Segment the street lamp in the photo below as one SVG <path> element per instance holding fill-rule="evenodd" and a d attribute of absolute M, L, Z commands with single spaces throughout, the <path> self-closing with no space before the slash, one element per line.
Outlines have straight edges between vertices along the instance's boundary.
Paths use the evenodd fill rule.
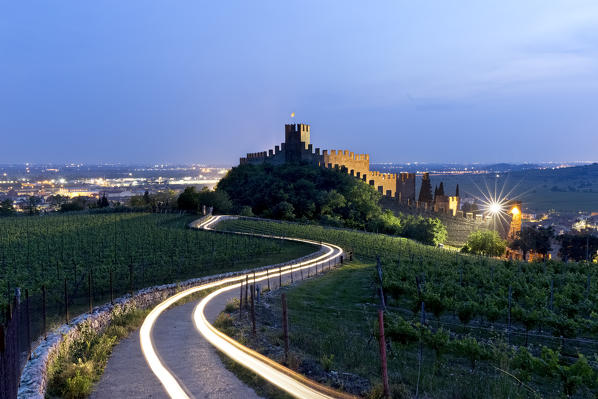
<path fill-rule="evenodd" d="M 502 204 L 498 202 L 491 202 L 488 207 L 489 212 L 493 215 L 496 215 L 502 212 L 503 208 Z"/>

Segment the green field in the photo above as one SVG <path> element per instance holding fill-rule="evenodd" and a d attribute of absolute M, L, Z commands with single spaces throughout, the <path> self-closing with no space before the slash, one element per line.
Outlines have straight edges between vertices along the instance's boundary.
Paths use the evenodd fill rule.
<path fill-rule="evenodd" d="M 306 283 L 288 292 L 294 347 L 314 359 L 333 355 L 337 369 L 369 378 L 374 386 L 379 382 L 379 361 L 374 340 L 376 313 L 379 302 L 375 292 L 379 284 L 375 268 L 375 256 L 380 255 L 387 305 L 385 325 L 390 345 L 389 369 L 391 382 L 396 389 L 414 393 L 417 385 L 419 347 L 422 343 L 422 356 L 419 390 L 429 397 L 561 397 L 567 394 L 573 397 L 594 397 L 598 387 L 596 355 L 598 350 L 598 272 L 596 265 L 552 262 L 542 263 L 516 263 L 463 255 L 421 245 L 405 239 L 358 232 L 292 224 L 236 220 L 223 223 L 221 229 L 262 232 L 309 238 L 335 243 L 352 250 L 360 261 L 324 277 Z M 426 309 L 424 326 L 420 325 L 422 300 Z M 511 290 L 510 322 L 509 329 L 509 286 Z M 416 279 L 420 280 L 421 296 L 418 292 Z"/>
<path fill-rule="evenodd" d="M 285 261 L 313 252 L 315 247 L 304 244 L 186 229 L 186 225 L 198 216 L 185 215 L 134 213 L 111 213 L 107 214 L 78 214 L 0 218 L 0 304 L 6 304 L 15 287 L 30 290 L 33 312 L 39 312 L 41 286 L 46 286 L 49 317 L 61 313 L 64 306 L 64 285 L 66 281 L 71 317 L 86 310 L 89 294 L 89 273 L 92 275 L 92 296 L 94 305 L 110 301 L 110 275 L 112 274 L 114 297 L 119 296 L 131 290 L 153 285 L 174 282 L 197 277 Z"/>

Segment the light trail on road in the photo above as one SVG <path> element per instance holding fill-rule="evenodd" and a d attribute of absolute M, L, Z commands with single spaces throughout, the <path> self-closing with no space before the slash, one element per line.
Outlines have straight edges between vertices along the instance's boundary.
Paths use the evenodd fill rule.
<path fill-rule="evenodd" d="M 329 398 L 354 398 L 353 396 L 342 393 L 308 379 L 301 375 L 244 346 L 215 328 L 205 318 L 204 310 L 210 300 L 223 293 L 240 287 L 243 281 L 249 276 L 255 281 L 262 281 L 273 276 L 269 271 L 275 270 L 282 276 L 319 265 L 323 266 L 328 262 L 335 261 L 343 255 L 342 248 L 332 244 L 303 239 L 245 233 L 236 233 L 308 243 L 319 246 L 325 253 L 308 260 L 242 274 L 193 287 L 180 292 L 160 303 L 149 313 L 140 329 L 140 344 L 142 352 L 150 368 L 171 398 L 184 399 L 192 398 L 184 387 L 162 362 L 152 341 L 151 331 L 159 316 L 172 305 L 184 298 L 195 293 L 213 288 L 222 287 L 208 295 L 196 306 L 193 316 L 195 326 L 204 338 L 227 356 L 293 396 L 300 398 L 320 399 Z M 199 223 L 191 223 L 190 227 L 209 230 L 220 221 L 231 218 L 223 216 L 211 216 Z"/>

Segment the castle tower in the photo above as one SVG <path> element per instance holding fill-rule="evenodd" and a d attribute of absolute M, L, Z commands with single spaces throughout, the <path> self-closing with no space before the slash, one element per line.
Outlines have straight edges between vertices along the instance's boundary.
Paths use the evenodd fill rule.
<path fill-rule="evenodd" d="M 416 177 L 414 173 L 401 172 L 397 177 L 397 188 L 396 186 L 397 197 L 400 202 L 407 204 L 412 204 L 415 202 L 416 194 Z"/>
<path fill-rule="evenodd" d="M 521 231 L 522 223 L 522 205 L 521 201 L 511 201 L 508 208 L 508 213 L 512 216 L 511 220 L 509 224 L 509 231 L 507 237 L 509 239 L 516 239 Z"/>
<path fill-rule="evenodd" d="M 302 152 L 310 147 L 310 126 L 306 124 L 285 124 L 285 141 L 284 145 L 286 162 L 299 162 L 302 158 Z"/>

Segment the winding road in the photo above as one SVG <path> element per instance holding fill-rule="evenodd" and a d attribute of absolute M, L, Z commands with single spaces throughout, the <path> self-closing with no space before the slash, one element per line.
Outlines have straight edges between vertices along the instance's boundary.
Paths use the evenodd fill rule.
<path fill-rule="evenodd" d="M 321 249 L 309 258 L 271 267 L 252 270 L 246 273 L 214 281 L 179 292 L 158 305 L 149 313 L 139 331 L 121 342 L 115 347 L 104 374 L 91 397 L 96 399 L 137 398 L 257 398 L 256 393 L 237 379 L 221 362 L 217 350 L 293 396 L 300 398 L 346 398 L 353 397 L 310 380 L 299 374 L 242 345 L 213 327 L 212 323 L 228 301 L 238 295 L 240 285 L 248 279 L 252 282 L 266 284 L 266 279 L 274 290 L 287 282 L 299 279 L 308 271 L 312 274 L 340 261 L 343 253 L 341 248 L 335 245 L 302 239 L 264 235 L 259 235 L 264 237 L 297 241 L 312 244 Z M 211 230 L 216 224 L 234 216 L 210 216 L 191 223 L 191 228 Z M 172 306 L 190 295 L 209 289 L 213 291 L 202 299 L 177 306 Z"/>

